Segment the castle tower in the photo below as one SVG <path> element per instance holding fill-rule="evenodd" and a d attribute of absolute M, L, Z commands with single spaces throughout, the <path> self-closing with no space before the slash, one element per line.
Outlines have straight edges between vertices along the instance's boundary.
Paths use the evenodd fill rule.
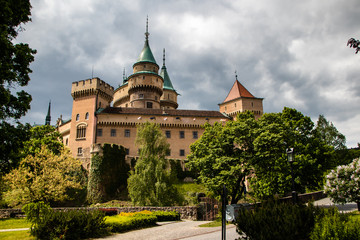
<path fill-rule="evenodd" d="M 130 107 L 137 108 L 151 108 L 160 109 L 160 99 L 163 93 L 163 87 L 164 81 L 162 77 L 158 75 L 159 67 L 155 60 L 149 45 L 148 20 L 146 26 L 145 39 L 145 43 L 142 51 L 137 61 L 133 66 L 133 74 L 128 77 L 127 86 L 128 90 Z"/>
<path fill-rule="evenodd" d="M 163 92 L 160 103 L 161 104 L 161 108 L 166 109 L 177 109 L 178 105 L 177 100 L 177 96 L 179 95 L 173 87 L 172 83 L 168 74 L 167 69 L 165 63 L 165 49 L 163 49 L 163 65 L 161 69 L 160 76 L 164 79 Z"/>
<path fill-rule="evenodd" d="M 90 146 L 95 143 L 96 125 L 96 118 L 95 114 L 97 110 L 105 108 L 109 106 L 113 98 L 114 88 L 98 78 L 89 79 L 73 82 L 72 87 L 71 94 L 73 98 L 73 106 L 72 110 L 69 143 L 68 143 L 74 156 L 83 160 L 84 161 L 89 161 L 90 157 Z"/>
<path fill-rule="evenodd" d="M 263 98 L 256 98 L 238 81 L 236 71 L 235 76 L 236 80 L 227 96 L 223 102 L 219 104 L 219 110 L 221 113 L 225 113 L 235 119 L 238 113 L 243 112 L 247 110 L 252 111 L 257 119 L 263 114 L 263 106 L 262 104 Z"/>

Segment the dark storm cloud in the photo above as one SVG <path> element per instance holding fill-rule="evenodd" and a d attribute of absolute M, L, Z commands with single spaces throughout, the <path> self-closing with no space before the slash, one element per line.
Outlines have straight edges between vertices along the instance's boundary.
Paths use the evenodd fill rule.
<path fill-rule="evenodd" d="M 328 120 L 333 121 L 336 127 L 347 136 L 349 146 L 354 146 L 359 142 L 360 128 L 357 124 L 360 120 L 360 78 L 358 72 L 360 56 L 355 55 L 353 49 L 346 48 L 346 40 L 351 37 L 360 38 L 357 34 L 360 12 L 360 5 L 357 0 L 343 2 L 334 0 L 324 1 L 315 1 L 307 0 L 295 2 L 282 0 L 266 1 L 192 1 L 188 0 L 174 1 L 111 1 L 81 0 L 77 1 L 33 0 L 33 22 L 26 25 L 27 31 L 21 34 L 19 41 L 27 42 L 38 51 L 35 62 L 31 66 L 33 70 L 32 79 L 28 88 L 33 97 L 32 108 L 23 121 L 42 123 L 45 117 L 48 101 L 52 100 L 52 124 L 61 113 L 64 118 L 70 117 L 72 99 L 70 95 L 71 83 L 75 81 L 90 78 L 93 73 L 116 88 L 122 81 L 123 68 L 129 76 L 132 71 L 132 66 L 143 48 L 146 17 L 149 14 L 150 45 L 159 66 L 162 66 L 162 50 L 166 47 L 166 63 L 169 74 L 174 86 L 181 95 L 178 99 L 180 109 L 205 109 L 218 110 L 217 104 L 223 101 L 235 80 L 235 69 L 241 83 L 255 96 L 264 98 L 264 112 L 279 112 L 286 106 L 295 108 L 316 121 L 319 114 L 323 114 Z"/>

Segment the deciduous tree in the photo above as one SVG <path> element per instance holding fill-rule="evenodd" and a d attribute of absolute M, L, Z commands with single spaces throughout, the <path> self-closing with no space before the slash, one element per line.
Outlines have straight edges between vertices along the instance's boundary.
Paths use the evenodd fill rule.
<path fill-rule="evenodd" d="M 0 18 L 0 109 L 0 175 L 4 174 L 17 165 L 18 161 L 17 153 L 18 149 L 22 147 L 22 142 L 19 137 L 26 140 L 26 131 L 28 127 L 21 124 L 17 121 L 30 109 L 31 95 L 19 88 L 26 86 L 30 80 L 29 73 L 31 73 L 30 64 L 34 59 L 35 50 L 31 49 L 27 44 L 21 43 L 13 44 L 19 32 L 24 30 L 22 25 L 30 21 L 30 12 L 31 6 L 29 0 L 0 0 L 1 11 Z M 20 90 L 15 92 L 18 88 Z"/>
<path fill-rule="evenodd" d="M 167 171 L 168 163 L 165 158 L 166 154 L 169 150 L 169 144 L 160 129 L 158 125 L 148 122 L 138 127 L 136 139 L 136 143 L 139 147 L 139 158 L 136 163 L 135 167 L 135 171 L 132 171 L 128 179 L 128 190 L 130 198 L 134 204 L 143 205 L 159 205 L 157 206 L 174 205 L 179 198 L 176 188 L 172 185 L 172 181 L 170 177 L 170 172 L 168 169 Z"/>
<path fill-rule="evenodd" d="M 71 198 L 68 194 L 68 190 L 81 190 L 82 186 L 81 187 L 79 172 L 81 172 L 81 164 L 79 160 L 74 159 L 68 149 L 62 149 L 60 153 L 56 155 L 50 150 L 44 146 L 42 146 L 41 150 L 34 155 L 34 156 L 30 154 L 21 161 L 19 167 L 13 170 L 3 178 L 7 190 L 4 194 L 4 199 L 11 206 L 25 205 L 26 203 L 42 201 L 48 203 L 67 200 Z"/>

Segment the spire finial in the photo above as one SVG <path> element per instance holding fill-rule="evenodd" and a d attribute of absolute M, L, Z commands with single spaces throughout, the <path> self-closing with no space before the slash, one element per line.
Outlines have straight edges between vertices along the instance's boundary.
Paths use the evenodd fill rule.
<path fill-rule="evenodd" d="M 163 66 L 165 66 L 165 47 L 163 50 Z"/>
<path fill-rule="evenodd" d="M 238 77 L 236 69 L 235 71 L 235 75 L 236 81 L 238 81 Z"/>
<path fill-rule="evenodd" d="M 146 42 L 148 39 L 149 34 L 150 35 L 148 31 L 148 17 L 147 15 L 146 26 L 146 30 L 145 34 L 146 38 Z"/>
<path fill-rule="evenodd" d="M 125 68 L 124 66 L 123 73 L 123 81 L 125 78 Z"/>

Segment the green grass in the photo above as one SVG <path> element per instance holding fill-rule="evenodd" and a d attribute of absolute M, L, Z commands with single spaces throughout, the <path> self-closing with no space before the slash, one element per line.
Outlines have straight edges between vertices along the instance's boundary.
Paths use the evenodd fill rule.
<path fill-rule="evenodd" d="M 354 211 L 350 213 L 350 219 L 355 220 L 360 220 L 360 211 Z"/>
<path fill-rule="evenodd" d="M 199 227 L 221 227 L 222 225 L 222 223 L 221 218 L 217 218 L 217 219 L 211 222 L 199 225 Z M 227 221 L 226 225 L 232 224 L 228 222 Z"/>
<path fill-rule="evenodd" d="M 0 219 L 0 229 L 8 229 L 25 228 L 30 228 L 31 224 L 26 219 L 22 218 L 8 218 L 6 219 Z"/>
<path fill-rule="evenodd" d="M 18 239 L 27 240 L 34 240 L 35 238 L 31 236 L 29 231 L 13 231 L 11 232 L 0 232 L 0 239 L 3 240 L 20 240 Z"/>

